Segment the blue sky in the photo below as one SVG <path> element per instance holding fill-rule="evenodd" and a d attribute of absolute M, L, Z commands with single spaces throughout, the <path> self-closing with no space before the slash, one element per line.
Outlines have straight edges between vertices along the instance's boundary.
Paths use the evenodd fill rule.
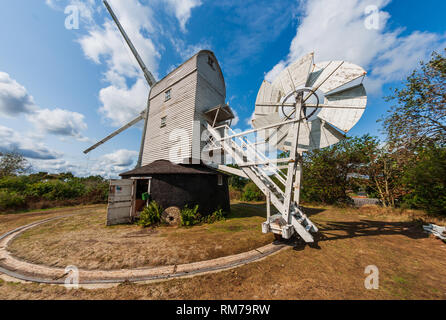
<path fill-rule="evenodd" d="M 237 113 L 238 121 L 235 127 L 243 130 L 248 128 L 258 90 L 263 79 L 271 79 L 284 67 L 306 53 L 314 51 L 316 61 L 344 59 L 363 66 L 369 73 L 366 83 L 370 101 L 365 114 L 349 135 L 369 134 L 378 136 L 380 125 L 375 122 L 390 107 L 382 98 L 417 66 L 419 59 L 427 60 L 431 52 L 446 47 L 445 1 L 383 0 L 242 1 L 168 0 L 109 0 L 115 11 L 150 70 L 160 79 L 200 49 L 210 49 L 215 52 L 223 71 L 227 86 L 227 100 Z M 15 150 L 26 155 L 37 171 L 71 171 L 80 175 L 98 174 L 113 176 L 134 166 L 138 153 L 141 135 L 140 127 L 131 128 L 87 156 L 83 155 L 83 150 L 135 116 L 144 109 L 149 89 L 133 57 L 122 40 L 100 0 L 17 0 L 0 2 L 0 151 Z M 65 24 L 67 16 L 64 12 L 68 5 L 75 5 L 80 14 L 79 29 L 66 29 Z M 367 19 L 365 8 L 371 5 L 379 9 L 379 29 L 367 29 L 363 23 Z"/>

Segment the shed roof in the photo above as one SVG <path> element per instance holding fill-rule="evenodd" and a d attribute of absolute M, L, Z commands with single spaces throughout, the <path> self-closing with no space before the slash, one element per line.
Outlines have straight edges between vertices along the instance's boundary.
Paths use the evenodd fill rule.
<path fill-rule="evenodd" d="M 120 174 L 121 177 L 142 176 L 148 175 L 165 174 L 181 174 L 210 175 L 214 175 L 223 174 L 218 171 L 201 164 L 175 164 L 167 160 L 157 160 L 145 166 Z"/>

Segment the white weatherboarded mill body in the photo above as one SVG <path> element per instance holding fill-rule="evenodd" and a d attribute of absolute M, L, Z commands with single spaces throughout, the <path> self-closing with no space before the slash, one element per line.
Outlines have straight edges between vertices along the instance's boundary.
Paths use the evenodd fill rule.
<path fill-rule="evenodd" d="M 203 130 L 212 119 L 206 116 L 205 112 L 225 103 L 226 89 L 223 74 L 215 56 L 211 51 L 203 50 L 192 57 L 153 86 L 150 92 L 148 119 L 146 123 L 146 131 L 142 153 L 142 166 L 149 164 L 157 160 L 167 159 L 175 163 L 199 163 L 203 143 L 200 143 Z"/>

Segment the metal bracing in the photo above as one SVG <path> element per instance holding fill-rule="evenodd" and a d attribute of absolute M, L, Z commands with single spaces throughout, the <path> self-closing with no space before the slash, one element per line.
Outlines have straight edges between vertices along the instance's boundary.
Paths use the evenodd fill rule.
<path fill-rule="evenodd" d="M 267 200 L 267 220 L 262 226 L 262 232 L 273 232 L 282 235 L 282 237 L 288 239 L 296 232 L 304 241 L 310 243 L 314 241 L 311 232 L 316 232 L 317 228 L 299 208 L 299 198 L 298 194 L 300 187 L 301 167 L 299 164 L 301 158 L 297 152 L 297 140 L 300 135 L 296 135 L 296 142 L 293 147 L 294 153 L 291 151 L 290 158 L 282 159 L 270 159 L 257 149 L 247 140 L 246 135 L 252 133 L 252 130 L 239 134 L 235 134 L 229 126 L 221 126 L 216 128 L 208 124 L 208 131 L 213 138 L 211 141 L 211 148 L 221 148 L 234 159 L 236 163 L 240 168 L 244 175 L 254 182 L 265 195 Z M 289 163 L 287 167 L 288 171 L 286 175 L 276 165 L 276 163 L 285 163 Z M 293 121 L 293 127 L 298 131 L 302 121 Z M 279 215 L 271 215 L 271 204 L 279 211 Z M 222 138 L 217 130 L 224 128 L 225 136 Z M 277 220 L 283 221 L 278 223 Z"/>

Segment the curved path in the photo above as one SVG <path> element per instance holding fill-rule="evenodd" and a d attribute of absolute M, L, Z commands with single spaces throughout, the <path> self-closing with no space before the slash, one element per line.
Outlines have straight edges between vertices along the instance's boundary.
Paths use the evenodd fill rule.
<path fill-rule="evenodd" d="M 260 260 L 281 250 L 287 247 L 285 244 L 275 244 L 273 243 L 250 251 L 238 254 L 205 261 L 176 265 L 146 268 L 111 270 L 85 270 L 79 269 L 79 285 L 121 283 L 126 281 L 135 282 L 141 282 L 198 275 L 210 272 L 219 271 L 229 269 Z M 3 273 L 13 278 L 25 281 L 50 284 L 64 284 L 67 275 L 64 268 L 57 268 L 48 266 L 33 264 L 12 256 L 8 249 L 8 244 L 16 237 L 27 230 L 54 220 L 66 218 L 77 214 L 69 214 L 32 223 L 15 229 L 0 236 L 0 273 Z"/>

